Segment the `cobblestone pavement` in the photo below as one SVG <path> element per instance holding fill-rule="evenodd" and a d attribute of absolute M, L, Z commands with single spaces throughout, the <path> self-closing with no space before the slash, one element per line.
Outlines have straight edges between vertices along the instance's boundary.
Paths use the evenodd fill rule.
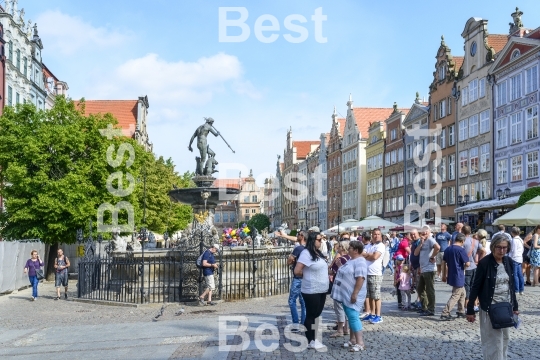
<path fill-rule="evenodd" d="M 30 301 L 31 289 L 26 289 L 14 294 L 0 296 L 0 358 L 5 359 L 48 359 L 60 356 L 72 359 L 271 359 L 346 359 L 360 358 L 384 359 L 397 357 L 415 359 L 482 359 L 478 323 L 470 324 L 463 319 L 447 322 L 439 321 L 440 312 L 450 295 L 450 286 L 436 282 L 437 298 L 437 316 L 429 318 L 420 318 L 414 313 L 397 311 L 396 300 L 390 295 L 391 283 L 386 277 L 383 286 L 383 323 L 378 325 L 365 324 L 364 331 L 366 350 L 359 354 L 351 353 L 340 347 L 346 338 L 329 339 L 330 331 L 324 332 L 322 342 L 327 345 L 327 352 L 308 350 L 294 352 L 287 349 L 300 350 L 299 343 L 285 337 L 284 330 L 290 322 L 290 313 L 285 295 L 268 298 L 225 303 L 216 306 L 200 307 L 190 304 L 166 304 L 163 315 L 156 319 L 162 304 L 143 305 L 136 308 L 99 305 L 66 300 L 55 301 L 53 283 L 39 285 L 40 298 L 35 302 Z M 526 287 L 524 295 L 518 297 L 523 324 L 519 330 L 511 329 L 509 359 L 536 359 L 540 357 L 540 287 Z M 227 336 L 227 342 L 219 342 L 218 321 L 220 316 L 231 316 L 238 320 L 246 319 L 246 333 L 251 340 L 249 344 L 239 336 Z M 262 340 L 264 346 L 277 345 L 275 350 L 268 352 L 259 351 L 254 340 L 256 329 L 262 324 L 273 325 L 280 333 L 274 340 Z M 328 324 L 334 321 L 331 298 L 327 298 L 322 320 Z M 226 351 L 227 345 L 249 345 L 242 351 Z M 228 328 L 235 328 L 235 323 L 229 323 Z M 262 333 L 271 335 L 271 329 Z M 181 307 L 185 311 L 178 316 Z"/>

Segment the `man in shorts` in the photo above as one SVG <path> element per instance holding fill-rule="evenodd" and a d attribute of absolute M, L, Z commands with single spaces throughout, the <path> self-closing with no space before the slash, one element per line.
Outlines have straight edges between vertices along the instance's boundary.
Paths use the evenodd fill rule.
<path fill-rule="evenodd" d="M 382 303 L 381 296 L 381 286 L 383 278 L 382 269 L 383 257 L 386 250 L 385 246 L 382 242 L 382 234 L 379 228 L 372 231 L 372 245 L 369 249 L 369 253 L 365 253 L 364 256 L 368 264 L 367 287 L 367 293 L 366 300 L 369 299 L 369 307 L 371 311 L 371 315 L 367 318 L 363 318 L 373 324 L 378 324 L 383 322 L 381 315 L 381 307 Z"/>
<path fill-rule="evenodd" d="M 57 293 L 55 300 L 60 300 L 60 289 L 62 285 L 65 290 L 64 298 L 67 299 L 68 295 L 67 296 L 68 288 L 68 269 L 70 265 L 69 259 L 64 255 L 62 249 L 57 249 L 57 255 L 54 266 L 55 270 L 55 285 Z"/>
<path fill-rule="evenodd" d="M 215 262 L 214 254 L 219 250 L 219 244 L 214 244 L 211 248 L 207 249 L 203 255 L 202 260 L 202 264 L 204 280 L 204 290 L 199 299 L 199 305 L 203 306 L 207 305 L 217 305 L 217 303 L 212 301 L 212 292 L 215 291 L 214 270 L 218 268 L 219 264 Z M 206 303 L 204 299 L 208 294 L 208 302 Z"/>
<path fill-rule="evenodd" d="M 441 224 L 440 227 L 441 231 L 436 235 L 435 240 L 440 245 L 440 250 L 437 254 L 436 260 L 437 274 L 435 281 L 441 281 L 441 268 L 443 260 L 444 252 L 449 245 L 452 238 L 452 236 L 447 232 L 447 228 L 446 224 Z"/>

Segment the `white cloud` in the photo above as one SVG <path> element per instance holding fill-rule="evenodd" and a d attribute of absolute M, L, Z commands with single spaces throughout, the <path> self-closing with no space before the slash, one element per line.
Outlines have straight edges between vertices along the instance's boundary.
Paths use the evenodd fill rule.
<path fill-rule="evenodd" d="M 142 94 L 147 94 L 151 102 L 158 105 L 156 108 L 161 117 L 171 119 L 177 118 L 179 113 L 179 107 L 187 105 L 202 105 L 210 102 L 215 94 L 224 92 L 229 88 L 240 95 L 258 99 L 262 96 L 251 83 L 243 78 L 243 66 L 236 56 L 221 53 L 208 57 L 203 57 L 193 62 L 178 61 L 170 62 L 161 58 L 156 54 L 151 53 L 142 57 L 126 61 L 115 69 L 105 78 L 93 85 L 91 98 L 116 99 L 133 98 Z"/>
<path fill-rule="evenodd" d="M 68 15 L 56 10 L 54 11 L 47 11 L 39 15 L 36 21 L 40 35 L 48 51 L 49 50 L 58 51 L 65 55 L 71 55 L 82 49 L 101 49 L 113 47 L 121 44 L 128 40 L 130 36 L 104 27 L 95 27 L 78 17 Z"/>

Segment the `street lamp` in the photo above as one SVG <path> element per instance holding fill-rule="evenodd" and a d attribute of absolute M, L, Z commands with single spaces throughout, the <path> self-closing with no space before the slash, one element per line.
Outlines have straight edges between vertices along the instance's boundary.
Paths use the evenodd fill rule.
<path fill-rule="evenodd" d="M 467 193 L 465 196 L 459 195 L 458 198 L 458 203 L 460 207 L 462 206 L 466 206 L 470 199 L 470 197 Z"/>
<path fill-rule="evenodd" d="M 497 196 L 499 200 L 501 200 L 508 197 L 510 194 L 511 190 L 507 187 L 504 191 L 502 189 L 498 189 L 496 193 Z"/>

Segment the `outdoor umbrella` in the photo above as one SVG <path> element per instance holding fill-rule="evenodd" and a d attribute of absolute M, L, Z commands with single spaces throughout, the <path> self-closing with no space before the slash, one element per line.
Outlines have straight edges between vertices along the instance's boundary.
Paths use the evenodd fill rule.
<path fill-rule="evenodd" d="M 349 219 L 345 221 L 322 232 L 326 235 L 337 235 L 339 228 L 339 232 L 347 231 L 351 229 L 351 225 L 355 225 L 360 221 L 353 219 Z"/>
<path fill-rule="evenodd" d="M 385 220 L 377 216 L 370 216 L 358 222 L 351 226 L 350 230 L 360 230 L 358 231 L 365 230 L 371 230 L 375 229 L 388 230 L 395 227 L 399 226 L 398 224 Z"/>
<path fill-rule="evenodd" d="M 537 196 L 524 204 L 524 205 L 496 219 L 493 223 L 493 225 L 497 225 L 501 224 L 505 225 L 524 226 L 535 226 L 540 224 L 540 196 Z"/>

